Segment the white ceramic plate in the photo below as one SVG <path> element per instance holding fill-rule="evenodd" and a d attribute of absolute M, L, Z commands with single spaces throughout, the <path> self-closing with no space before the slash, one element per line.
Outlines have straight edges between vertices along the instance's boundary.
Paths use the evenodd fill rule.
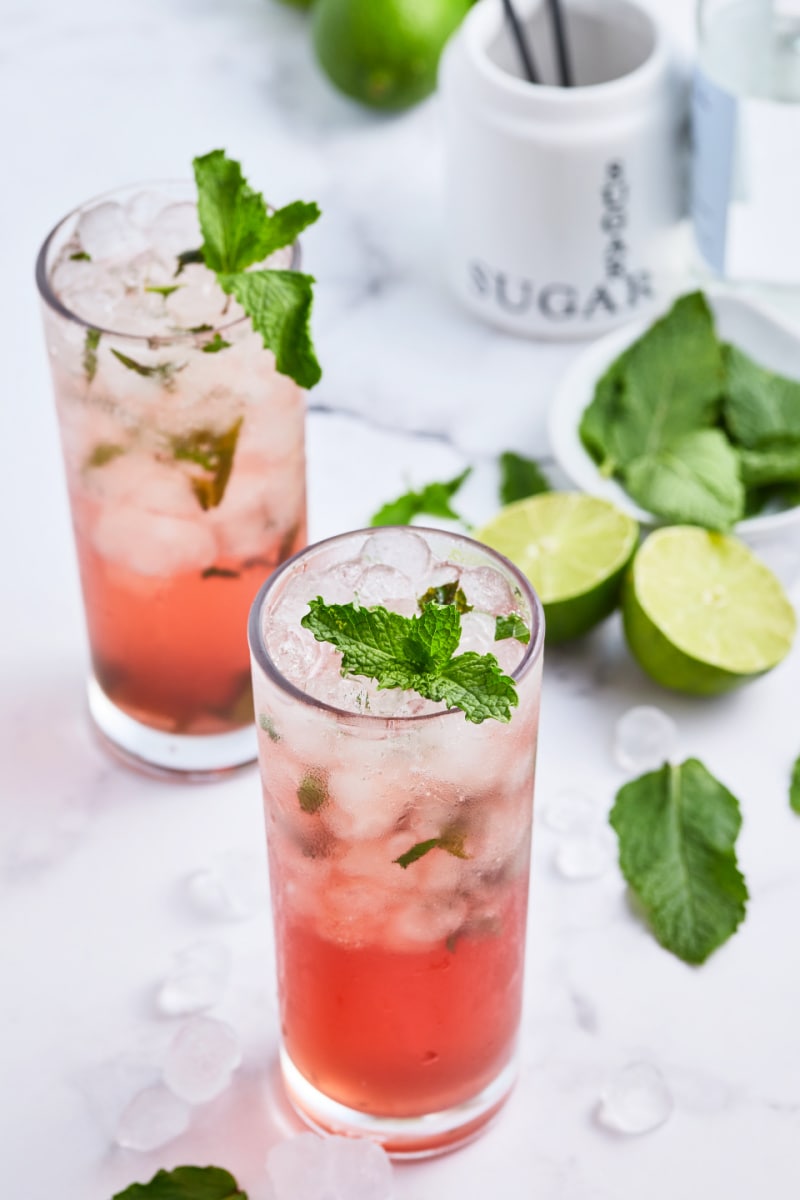
<path fill-rule="evenodd" d="M 652 317 L 615 331 L 594 343 L 578 357 L 563 377 L 549 411 L 549 433 L 553 454 L 567 477 L 581 490 L 609 500 L 647 526 L 659 524 L 659 518 L 638 507 L 617 482 L 601 476 L 595 463 L 582 444 L 578 431 L 583 412 L 592 399 L 597 381 L 616 358 L 652 324 Z M 706 291 L 715 316 L 718 333 L 725 340 L 733 342 L 760 363 L 774 371 L 800 379 L 800 340 L 790 327 L 753 302 L 723 291 Z M 736 532 L 755 548 L 761 548 L 762 542 L 795 526 L 800 531 L 800 507 L 746 518 L 737 525 Z"/>

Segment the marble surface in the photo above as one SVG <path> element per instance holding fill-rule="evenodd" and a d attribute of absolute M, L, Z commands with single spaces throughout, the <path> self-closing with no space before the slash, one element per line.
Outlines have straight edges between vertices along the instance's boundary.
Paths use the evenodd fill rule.
<path fill-rule="evenodd" d="M 452 304 L 441 282 L 440 127 L 436 101 L 399 118 L 377 118 L 334 94 L 315 70 L 301 16 L 266 0 L 72 0 L 5 0 L 0 31 L 0 112 L 4 113 L 2 210 L 3 450 L 2 714 L 0 718 L 0 1174 L 5 1194 L 30 1200 L 108 1200 L 115 1190 L 178 1162 L 217 1162 L 232 1169 L 254 1200 L 264 1196 L 267 1147 L 297 1128 L 275 1079 L 276 1022 L 268 908 L 246 922 L 215 921 L 189 904 L 186 879 L 228 850 L 262 859 L 263 827 L 255 768 L 214 787 L 178 787 L 136 777 L 109 761 L 92 741 L 85 715 L 86 646 L 66 500 L 31 268 L 43 232 L 76 202 L 125 181 L 185 174 L 192 155 L 224 144 L 273 200 L 316 197 L 326 217 L 303 241 L 307 265 L 319 279 L 316 331 L 326 379 L 314 394 L 308 429 L 312 536 L 360 524 L 409 480 L 420 483 L 477 464 L 463 498 L 467 514 L 478 521 L 496 507 L 494 454 L 508 446 L 546 457 L 545 413 L 553 385 L 578 348 L 521 342 L 478 325 Z M 798 651 L 775 673 L 728 698 L 706 703 L 666 696 L 637 672 L 613 619 L 590 639 L 548 655 L 538 778 L 539 812 L 566 786 L 582 787 L 592 798 L 599 828 L 624 775 L 610 755 L 614 721 L 636 702 L 661 705 L 679 724 L 679 755 L 698 755 L 739 795 L 745 815 L 739 855 L 752 895 L 746 924 L 702 969 L 689 969 L 658 947 L 632 910 L 612 856 L 596 878 L 569 883 L 554 866 L 564 839 L 540 819 L 536 833 L 521 1082 L 501 1118 L 483 1138 L 455 1155 L 395 1171 L 397 1200 L 476 1200 L 490 1192 L 512 1200 L 600 1200 L 792 1197 L 800 1190 L 800 967 L 796 948 L 800 887 L 800 825 L 787 806 L 787 776 L 800 744 L 797 721 Z M 225 943 L 233 954 L 233 980 L 214 1012 L 232 1023 L 245 1045 L 244 1062 L 227 1093 L 195 1111 L 189 1131 L 159 1151 L 142 1155 L 113 1148 L 108 1127 L 123 1092 L 148 1079 L 176 1025 L 155 1012 L 154 995 L 176 952 L 199 939 Z M 636 1138 L 610 1133 L 595 1120 L 599 1096 L 617 1070 L 638 1059 L 656 1065 L 674 1095 L 674 1113 L 658 1131 Z M 691 4 L 658 4 L 685 45 L 690 42 Z"/>

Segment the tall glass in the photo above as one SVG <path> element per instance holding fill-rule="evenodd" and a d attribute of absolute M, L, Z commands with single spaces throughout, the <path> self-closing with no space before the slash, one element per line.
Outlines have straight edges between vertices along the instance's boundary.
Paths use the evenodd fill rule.
<path fill-rule="evenodd" d="M 237 305 L 225 297 L 196 253 L 201 241 L 192 189 L 187 183 L 127 188 L 92 202 L 68 215 L 45 240 L 35 268 L 53 377 L 92 659 L 88 704 L 96 726 L 113 749 L 138 766 L 202 778 L 254 759 L 256 752 L 245 620 L 255 591 L 274 568 L 306 543 L 304 400 L 300 387 L 276 371 L 274 358 Z M 279 265 L 293 267 L 297 251 L 288 250 Z"/>
<path fill-rule="evenodd" d="M 501 1107 L 515 1079 L 515 1048 L 521 1012 L 533 791 L 544 629 L 541 606 L 527 581 L 505 558 L 465 537 L 415 528 L 412 555 L 408 554 L 409 529 L 348 533 L 306 549 L 272 576 L 254 602 L 249 627 L 267 829 L 282 1031 L 282 1070 L 288 1093 L 297 1111 L 315 1128 L 371 1136 L 397 1156 L 428 1156 L 473 1137 Z M 418 596 L 450 579 L 461 580 L 474 609 L 461 623 L 483 632 L 493 640 L 496 612 L 517 611 L 531 630 L 529 645 L 488 641 L 510 663 L 520 702 L 508 724 L 492 719 L 474 725 L 458 709 L 431 711 L 430 703 L 339 677 L 338 703 L 319 699 L 325 692 L 336 701 L 337 664 L 328 685 L 313 636 L 299 627 L 299 616 L 318 593 L 328 602 L 377 601 L 411 616 Z M 404 562 L 430 557 L 409 588 Z M 477 614 L 476 586 L 485 596 L 487 613 Z"/>

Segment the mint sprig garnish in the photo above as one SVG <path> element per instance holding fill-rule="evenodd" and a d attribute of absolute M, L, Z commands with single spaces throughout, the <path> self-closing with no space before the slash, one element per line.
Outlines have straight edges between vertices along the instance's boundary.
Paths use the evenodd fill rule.
<path fill-rule="evenodd" d="M 467 525 L 461 516 L 452 508 L 450 501 L 473 471 L 470 466 L 450 481 L 429 483 L 419 490 L 410 490 L 384 505 L 370 519 L 370 526 L 400 525 L 410 524 L 415 517 L 422 514 L 458 521 Z"/>
<path fill-rule="evenodd" d="M 508 450 L 499 456 L 500 478 L 499 494 L 502 505 L 507 505 L 520 499 L 550 491 L 550 484 L 536 461 Z"/>
<path fill-rule="evenodd" d="M 112 1200 L 247 1200 L 247 1194 L 239 1188 L 235 1178 L 226 1170 L 217 1167 L 180 1166 L 171 1171 L 159 1170 L 148 1183 L 134 1183 L 123 1191 L 115 1194 Z"/>
<path fill-rule="evenodd" d="M 690 759 L 679 765 L 665 764 L 660 770 L 644 775 L 620 788 L 609 819 L 618 836 L 620 865 L 624 877 L 642 905 L 655 936 L 662 945 L 687 963 L 700 964 L 733 934 L 744 918 L 748 891 L 736 859 L 735 844 L 742 821 L 738 801 L 697 759 Z"/>
<path fill-rule="evenodd" d="M 217 274 L 222 290 L 235 297 L 251 319 L 254 329 L 261 334 L 265 346 L 275 354 L 277 369 L 308 389 L 319 381 L 321 373 L 310 336 L 309 319 L 311 310 L 313 277 L 292 271 L 247 270 L 274 252 L 294 242 L 301 232 L 320 217 L 317 205 L 297 201 L 270 214 L 263 196 L 248 185 L 237 162 L 228 158 L 221 149 L 193 160 L 198 193 L 198 215 L 203 236 L 202 261 Z M 187 261 L 195 261 L 190 250 L 179 258 L 178 274 Z"/>
<path fill-rule="evenodd" d="M 405 617 L 379 606 L 368 608 L 347 604 L 327 605 L 321 596 L 310 601 L 310 610 L 300 622 L 319 641 L 331 642 L 342 655 L 342 673 L 374 679 L 380 689 L 409 689 L 428 699 L 461 709 L 469 721 L 480 723 L 490 717 L 507 723 L 518 700 L 513 680 L 502 672 L 495 657 L 490 654 L 480 655 L 471 651 L 455 655 L 461 634 L 461 616 L 455 605 L 428 604 L 420 616 Z"/>

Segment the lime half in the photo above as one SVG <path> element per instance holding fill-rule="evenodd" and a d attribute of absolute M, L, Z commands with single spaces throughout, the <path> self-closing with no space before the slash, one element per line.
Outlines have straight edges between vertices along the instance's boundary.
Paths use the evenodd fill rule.
<path fill-rule="evenodd" d="M 547 642 L 556 643 L 582 635 L 611 613 L 618 602 L 624 574 L 636 547 L 639 531 L 637 523 L 609 502 L 581 493 L 551 492 L 523 499 L 505 507 L 475 536 L 512 560 L 528 577 L 541 599 L 545 612 Z"/>
<path fill-rule="evenodd" d="M 637 661 L 654 680 L 666 687 L 696 695 L 721 693 L 775 667 L 789 653 L 796 628 L 795 612 L 776 576 L 737 538 L 681 525 L 657 530 L 647 538 L 635 558 L 623 595 L 623 617 L 626 639 Z"/>

